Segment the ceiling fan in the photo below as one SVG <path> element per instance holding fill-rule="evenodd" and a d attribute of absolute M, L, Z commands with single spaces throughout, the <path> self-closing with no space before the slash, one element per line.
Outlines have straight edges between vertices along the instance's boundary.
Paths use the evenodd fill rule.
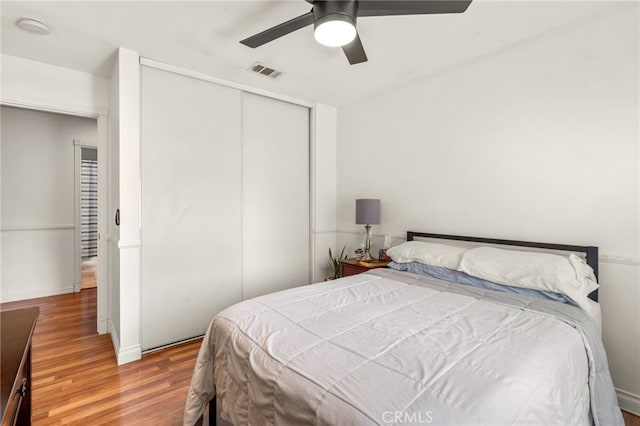
<path fill-rule="evenodd" d="M 309 25 L 314 24 L 314 38 L 321 44 L 332 47 L 341 47 L 351 65 L 366 62 L 367 57 L 356 29 L 356 21 L 358 17 L 431 14 L 463 13 L 468 7 L 472 0 L 413 0 L 405 1 L 383 0 L 350 0 L 344 1 L 322 0 L 304 0 L 313 5 L 311 11 L 245 39 L 239 42 L 249 47 L 255 48 Z"/>

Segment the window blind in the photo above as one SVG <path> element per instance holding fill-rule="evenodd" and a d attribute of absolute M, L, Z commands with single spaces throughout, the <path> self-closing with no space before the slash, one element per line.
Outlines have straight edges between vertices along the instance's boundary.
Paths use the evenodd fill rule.
<path fill-rule="evenodd" d="M 81 159 L 81 235 L 82 257 L 87 258 L 97 256 L 98 224 L 98 164 L 96 160 Z"/>

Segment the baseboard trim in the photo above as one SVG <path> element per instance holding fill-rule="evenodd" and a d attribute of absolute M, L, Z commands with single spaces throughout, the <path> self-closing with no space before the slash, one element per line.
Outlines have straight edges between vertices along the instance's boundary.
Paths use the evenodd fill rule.
<path fill-rule="evenodd" d="M 114 351 L 116 355 L 119 353 L 120 347 L 119 339 L 117 334 L 115 331 L 115 327 L 112 321 L 109 319 L 107 323 L 107 332 L 110 334 Z"/>
<path fill-rule="evenodd" d="M 116 356 L 118 365 L 122 365 L 127 363 L 141 359 L 141 347 L 139 344 L 130 346 L 125 348 L 121 348 L 118 335 L 115 331 L 115 327 L 112 321 L 108 319 L 108 331 L 111 336 L 112 342 Z"/>
<path fill-rule="evenodd" d="M 38 291 L 19 293 L 7 294 L 9 295 L 4 294 L 0 295 L 0 301 L 1 303 L 17 301 L 45 297 L 54 296 L 64 294 L 73 293 L 74 291 L 73 285 L 70 286 L 57 288 L 52 290 L 44 291 Z"/>
<path fill-rule="evenodd" d="M 106 319 L 99 319 L 98 322 L 98 326 L 97 330 L 98 334 L 104 334 L 108 332 L 108 323 Z"/>
<path fill-rule="evenodd" d="M 640 396 L 620 389 L 616 389 L 619 407 L 624 410 L 629 412 L 635 415 L 640 416 Z"/>
<path fill-rule="evenodd" d="M 121 348 L 117 354 L 117 364 L 121 365 L 141 359 L 141 345 L 133 345 L 126 348 Z"/>

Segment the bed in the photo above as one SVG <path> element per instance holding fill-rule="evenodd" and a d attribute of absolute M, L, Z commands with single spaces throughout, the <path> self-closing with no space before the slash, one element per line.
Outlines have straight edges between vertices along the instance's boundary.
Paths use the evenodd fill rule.
<path fill-rule="evenodd" d="M 597 248 L 412 232 L 407 232 L 407 243 L 398 248 L 392 269 L 378 269 L 326 283 L 313 284 L 262 296 L 236 304 L 215 316 L 203 340 L 186 400 L 184 422 L 187 426 L 198 423 L 208 403 L 212 425 L 218 418 L 231 424 L 324 425 L 413 424 L 467 425 L 540 424 L 623 425 L 600 335 L 597 285 L 582 287 L 580 296 L 567 289 L 569 303 L 555 299 L 560 296 L 541 277 L 550 271 L 554 277 L 563 275 L 560 267 L 544 268 L 526 287 L 537 287 L 533 294 L 517 280 L 530 280 L 531 265 L 548 255 L 514 251 L 493 253 L 496 246 L 523 247 L 529 250 L 563 251 L 586 254 L 586 261 L 571 259 L 576 276 L 597 276 Z M 460 241 L 484 247 L 452 249 L 436 244 L 413 242 L 420 239 Z M 508 282 L 497 283 L 499 273 L 505 274 Z M 514 273 L 524 262 L 526 273 Z M 488 267 L 496 258 L 506 263 Z"/>

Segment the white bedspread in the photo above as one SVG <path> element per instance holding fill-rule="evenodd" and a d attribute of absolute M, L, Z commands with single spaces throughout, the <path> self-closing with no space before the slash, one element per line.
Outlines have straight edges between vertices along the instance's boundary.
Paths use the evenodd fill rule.
<path fill-rule="evenodd" d="M 539 302 L 528 296 L 498 293 L 449 283 L 404 272 L 379 270 L 326 283 L 314 284 L 256 298 L 232 306 L 215 317 L 203 341 L 185 407 L 184 424 L 193 425 L 215 393 L 224 418 L 236 425 L 254 424 L 301 425 L 432 424 L 447 425 L 505 425 L 512 424 L 553 425 L 622 424 L 601 342 L 592 344 L 593 324 L 579 309 L 554 302 Z"/>

